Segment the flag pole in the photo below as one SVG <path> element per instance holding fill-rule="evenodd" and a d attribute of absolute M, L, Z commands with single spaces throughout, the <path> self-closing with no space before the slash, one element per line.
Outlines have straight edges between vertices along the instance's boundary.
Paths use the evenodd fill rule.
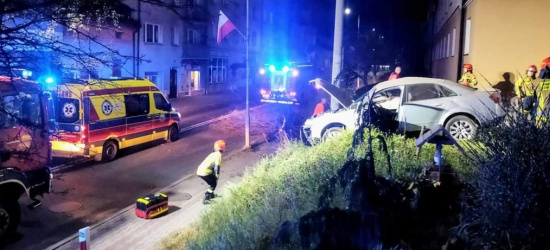
<path fill-rule="evenodd" d="M 249 78 L 250 74 L 249 67 L 249 0 L 246 0 L 246 55 L 246 100 L 245 123 L 245 148 L 250 148 L 250 124 L 249 103 Z"/>

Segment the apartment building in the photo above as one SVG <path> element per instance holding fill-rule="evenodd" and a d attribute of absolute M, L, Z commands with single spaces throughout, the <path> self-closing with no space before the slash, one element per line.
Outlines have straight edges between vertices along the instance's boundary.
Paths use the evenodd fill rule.
<path fill-rule="evenodd" d="M 516 78 L 524 74 L 528 65 L 539 65 L 543 58 L 550 56 L 550 33 L 545 31 L 550 1 L 544 0 L 531 0 L 527 1 L 509 0 L 433 0 L 430 12 L 429 24 L 431 28 L 430 37 L 432 42 L 430 59 L 431 76 L 457 81 L 462 72 L 462 63 L 473 63 L 475 73 L 480 81 L 480 88 L 487 88 L 491 86 L 509 93 L 513 88 L 513 84 Z"/>

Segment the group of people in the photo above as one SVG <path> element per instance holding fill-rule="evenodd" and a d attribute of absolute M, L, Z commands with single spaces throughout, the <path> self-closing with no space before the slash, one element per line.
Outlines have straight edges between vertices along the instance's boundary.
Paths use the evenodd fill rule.
<path fill-rule="evenodd" d="M 515 84 L 515 90 L 518 105 L 521 111 L 536 116 L 536 121 L 546 121 L 550 115 L 549 105 L 550 101 L 549 99 L 550 93 L 550 57 L 546 57 L 542 62 L 540 66 L 540 72 L 538 77 L 535 75 L 539 72 L 535 65 L 531 65 L 527 68 L 525 76 L 518 78 Z"/>
<path fill-rule="evenodd" d="M 550 115 L 550 110 L 548 110 L 550 101 L 549 99 L 550 93 L 550 57 L 543 60 L 540 66 L 540 74 L 536 65 L 529 65 L 526 70 L 525 75 L 518 77 L 514 85 L 514 90 L 517 100 L 512 102 L 521 112 L 528 114 L 532 117 L 536 117 L 536 121 L 546 121 Z M 472 64 L 464 64 L 464 73 L 458 82 L 463 85 L 468 87 L 475 88 L 478 82 L 473 72 L 473 68 Z M 537 78 L 537 73 L 539 74 Z"/>

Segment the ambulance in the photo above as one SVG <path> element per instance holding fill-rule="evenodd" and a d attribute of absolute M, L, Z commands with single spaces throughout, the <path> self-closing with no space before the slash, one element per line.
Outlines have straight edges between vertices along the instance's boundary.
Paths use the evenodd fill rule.
<path fill-rule="evenodd" d="M 164 140 L 172 142 L 178 139 L 181 116 L 170 104 L 154 83 L 146 79 L 127 78 L 129 79 L 111 79 L 91 80 L 73 83 L 58 84 L 54 86 L 56 117 L 56 131 L 51 141 L 53 157 L 64 158 L 69 158 L 82 156 L 91 157 L 98 161 L 111 161 L 115 159 L 119 150 L 156 140 Z"/>

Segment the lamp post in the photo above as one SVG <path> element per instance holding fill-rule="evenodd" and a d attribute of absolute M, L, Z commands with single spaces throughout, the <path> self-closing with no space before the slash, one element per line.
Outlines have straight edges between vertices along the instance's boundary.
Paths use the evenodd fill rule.
<path fill-rule="evenodd" d="M 342 68 L 342 39 L 343 31 L 342 33 L 343 24 L 344 4 L 344 0 L 336 0 L 335 13 L 334 39 L 333 44 L 333 52 L 332 75 L 332 83 L 336 83 L 336 79 Z M 338 101 L 333 97 L 331 97 L 331 105 L 330 103 L 331 110 L 337 110 L 339 107 Z"/>
<path fill-rule="evenodd" d="M 359 46 L 360 40 L 360 14 L 358 14 L 357 17 L 357 29 L 356 40 L 357 38 L 356 46 L 356 50 L 357 50 Z M 357 51 L 356 51 L 355 56 L 357 67 L 356 73 L 359 75 L 360 67 L 359 61 L 359 57 Z M 345 14 L 349 16 L 352 12 L 350 8 L 346 8 L 345 10 Z M 357 87 L 355 88 L 359 89 L 360 85 L 360 79 L 361 78 L 357 77 Z"/>

